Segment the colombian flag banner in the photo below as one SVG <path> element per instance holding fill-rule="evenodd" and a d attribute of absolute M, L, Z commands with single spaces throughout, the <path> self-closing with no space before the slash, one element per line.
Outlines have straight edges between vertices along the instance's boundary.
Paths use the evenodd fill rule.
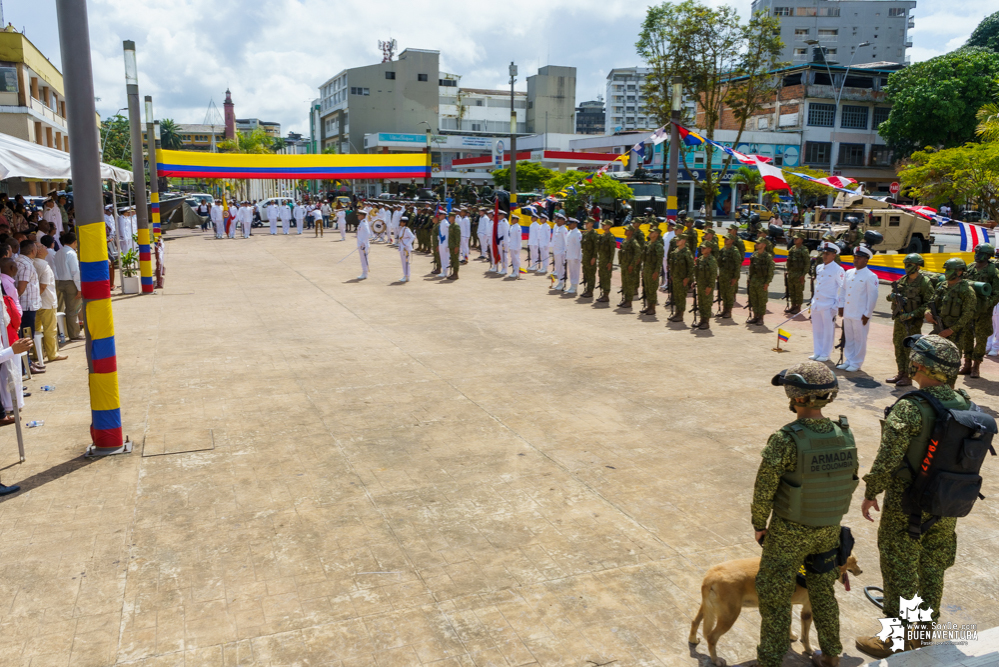
<path fill-rule="evenodd" d="M 159 150 L 157 154 L 159 176 L 173 177 L 247 179 L 313 179 L 330 180 L 403 178 L 424 179 L 430 175 L 425 154 L 300 154 L 294 155 L 260 154 L 211 153 Z"/>

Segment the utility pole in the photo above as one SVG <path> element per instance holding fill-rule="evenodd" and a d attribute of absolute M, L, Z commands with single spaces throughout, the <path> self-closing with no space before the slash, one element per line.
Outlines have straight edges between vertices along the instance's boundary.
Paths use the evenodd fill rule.
<path fill-rule="evenodd" d="M 678 204 L 677 200 L 679 151 L 679 137 L 678 126 L 682 105 L 682 78 L 675 75 L 672 79 L 672 103 L 670 117 L 671 121 L 669 153 L 669 177 L 667 199 L 667 219 L 674 222 L 677 217 Z"/>
<path fill-rule="evenodd" d="M 85 339 L 92 421 L 90 429 L 92 444 L 87 453 L 93 455 L 107 455 L 131 451 L 130 442 L 123 445 L 119 389 L 115 349 L 113 316 L 110 298 L 110 280 L 106 228 L 103 217 L 103 198 L 99 152 L 99 134 L 95 121 L 96 113 L 86 0 L 57 0 L 56 4 L 67 110 L 67 124 L 78 236 Z"/>
<path fill-rule="evenodd" d="M 158 183 L 157 157 L 159 146 L 159 124 L 154 121 L 154 116 L 151 96 L 144 96 L 144 103 L 146 116 L 149 163 L 150 197 L 150 219 L 152 230 L 152 245 L 160 241 L 161 232 L 160 227 L 160 213 Z M 140 238 L 140 262 L 144 260 L 152 265 L 151 249 L 148 236 L 144 259 Z M 154 289 L 153 278 L 150 278 L 148 284 L 143 276 L 142 283 L 142 291 L 151 293 Z"/>
<path fill-rule="evenodd" d="M 516 166 L 517 156 L 516 139 L 517 119 L 514 101 L 514 84 L 516 80 L 517 71 L 517 66 L 511 61 L 509 68 L 511 93 L 510 98 L 510 111 L 511 115 L 510 120 L 511 146 L 510 169 L 510 211 L 511 215 L 516 207 L 517 195 Z"/>
<path fill-rule="evenodd" d="M 134 41 L 127 40 L 123 42 L 130 133 L 131 155 L 137 222 L 137 234 L 140 247 L 140 284 L 145 285 L 154 283 L 151 263 L 148 258 L 149 234 L 149 222 L 141 131 L 141 112 L 139 104 L 139 93 L 135 45 Z M 145 244 L 147 257 L 145 261 L 141 261 L 141 248 Z M 128 239 L 129 246 L 133 239 Z"/>

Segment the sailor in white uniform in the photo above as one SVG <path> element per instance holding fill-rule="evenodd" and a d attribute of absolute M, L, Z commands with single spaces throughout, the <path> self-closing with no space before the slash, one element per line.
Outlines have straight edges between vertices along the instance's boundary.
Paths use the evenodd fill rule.
<path fill-rule="evenodd" d="M 842 318 L 845 335 L 844 363 L 836 367 L 848 372 L 859 371 L 865 359 L 868 335 L 870 330 L 870 321 L 878 296 L 879 281 L 876 275 L 866 266 L 874 252 L 861 243 L 854 251 L 854 268 L 846 271 L 843 283 L 839 288 L 838 303 L 839 313 Z"/>

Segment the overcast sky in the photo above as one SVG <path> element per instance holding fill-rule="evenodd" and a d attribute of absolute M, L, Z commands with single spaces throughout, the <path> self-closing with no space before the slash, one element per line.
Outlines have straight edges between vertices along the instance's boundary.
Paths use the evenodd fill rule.
<path fill-rule="evenodd" d="M 514 59 L 520 68 L 518 88 L 527 90 L 524 78 L 546 64 L 577 67 L 577 104 L 603 93 L 606 75 L 611 68 L 640 65 L 633 46 L 648 3 L 623 0 L 404 0 L 273 0 L 269 3 L 232 0 L 93 0 L 89 1 L 91 41 L 98 112 L 107 117 L 125 104 L 122 40 L 131 39 L 137 43 L 141 94 L 153 96 L 157 116 L 183 123 L 203 123 L 211 99 L 221 109 L 226 87 L 231 88 L 237 116 L 281 122 L 283 135 L 290 130 L 308 134 L 308 103 L 318 95 L 317 87 L 344 68 L 381 62 L 378 40 L 396 38 L 400 52 L 408 47 L 440 50 L 442 70 L 461 75 L 464 87 L 497 88 L 508 86 L 507 66 Z M 960 47 L 980 20 L 996 9 L 995 0 L 921 0 L 916 8 L 911 55 L 916 62 Z M 8 0 L 3 3 L 4 20 L 15 24 L 61 70 L 54 0 Z M 751 0 L 731 1 L 745 17 Z"/>

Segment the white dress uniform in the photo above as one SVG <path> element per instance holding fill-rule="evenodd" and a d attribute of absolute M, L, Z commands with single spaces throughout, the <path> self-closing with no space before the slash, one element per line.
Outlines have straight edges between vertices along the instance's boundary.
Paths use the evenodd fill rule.
<path fill-rule="evenodd" d="M 415 235 L 413 231 L 407 226 L 399 229 L 397 238 L 398 246 L 403 273 L 402 282 L 408 282 L 410 279 L 410 268 L 413 245 Z"/>
<path fill-rule="evenodd" d="M 528 270 L 532 271 L 536 271 L 541 264 L 540 259 L 538 241 L 541 226 L 538 218 L 532 216 L 532 221 L 529 227 L 528 236 L 529 266 Z"/>
<path fill-rule="evenodd" d="M 212 204 L 209 215 L 214 226 L 216 239 L 222 239 L 224 236 L 224 225 L 223 210 L 221 204 Z"/>
<path fill-rule="evenodd" d="M 872 270 L 866 267 L 860 269 L 854 268 L 846 271 L 843 284 L 839 290 L 838 307 L 844 309 L 843 323 L 845 335 L 844 364 L 837 367 L 849 372 L 860 370 L 866 355 L 867 339 L 870 329 L 870 322 L 877 299 L 879 282 Z M 862 317 L 868 317 L 867 325 L 863 323 Z"/>
<path fill-rule="evenodd" d="M 813 354 L 810 358 L 819 361 L 827 361 L 832 353 L 835 336 L 838 294 L 844 280 L 844 269 L 834 261 L 827 264 L 819 264 L 816 269 L 815 291 L 810 301 L 813 336 Z"/>
<path fill-rule="evenodd" d="M 565 255 L 568 268 L 569 289 L 567 291 L 568 294 L 576 294 L 577 287 L 579 283 L 582 257 L 581 250 L 581 242 L 582 234 L 578 228 L 569 230 L 565 233 Z"/>
<path fill-rule="evenodd" d="M 341 237 L 341 241 L 346 241 L 346 229 L 347 225 L 346 220 L 346 210 L 342 208 L 338 208 L 336 212 L 336 221 Z"/>
<path fill-rule="evenodd" d="M 251 231 L 253 218 L 253 209 L 249 204 L 241 208 L 242 216 L 242 229 L 243 237 L 247 238 L 251 235 Z"/>
<path fill-rule="evenodd" d="M 279 215 L 278 206 L 272 203 L 266 207 L 266 213 L 269 223 L 271 235 L 276 235 L 277 231 L 277 224 Z"/>
<path fill-rule="evenodd" d="M 496 234 L 497 253 L 500 258 L 494 270 L 501 275 L 506 275 L 506 239 L 510 226 L 505 214 L 501 213 L 497 223 Z"/>
<path fill-rule="evenodd" d="M 539 221 L 538 237 L 539 265 L 536 272 L 543 274 L 547 272 L 549 253 L 549 249 L 551 245 L 552 235 L 552 229 L 547 220 L 543 218 Z"/>
<path fill-rule="evenodd" d="M 986 349 L 988 356 L 994 356 L 999 353 L 999 340 L 997 340 L 997 335 L 999 335 L 999 304 L 997 304 L 993 311 L 992 318 L 993 330 L 994 334 L 987 339 Z"/>
<path fill-rule="evenodd" d="M 303 232 L 303 226 L 307 211 L 301 204 L 297 204 L 293 210 L 293 216 L 296 223 L 297 232 L 300 236 Z"/>
<path fill-rule="evenodd" d="M 557 222 L 552 234 L 552 253 L 554 261 L 554 275 L 557 281 L 555 289 L 560 290 L 564 288 L 565 274 L 565 258 L 567 229 L 564 224 L 559 225 Z"/>
<path fill-rule="evenodd" d="M 480 242 L 480 258 L 486 257 L 490 258 L 490 263 L 492 263 L 490 252 L 492 237 L 492 220 L 490 216 L 482 214 L 479 219 L 477 232 Z"/>
<path fill-rule="evenodd" d="M 392 212 L 392 220 L 390 228 L 390 240 L 395 240 L 398 238 L 399 228 L 399 223 L 403 215 L 403 210 L 401 206 Z"/>
<path fill-rule="evenodd" d="M 438 227 L 438 251 L 441 262 L 441 272 L 438 277 L 443 278 L 447 276 L 447 272 L 450 266 L 450 253 L 448 245 L 449 229 L 449 222 L 445 216 Z"/>
<path fill-rule="evenodd" d="M 522 240 L 523 232 L 518 218 L 513 218 L 509 225 L 506 234 L 506 238 L 507 260 L 511 267 L 511 274 L 515 279 L 519 279 L 522 250 Z M 506 267 L 504 266 L 504 273 Z"/>
<path fill-rule="evenodd" d="M 283 204 L 279 206 L 279 217 L 281 221 L 283 234 L 288 235 L 289 233 L 290 223 L 292 215 L 292 210 L 287 205 Z"/>
<path fill-rule="evenodd" d="M 664 246 L 666 250 L 664 253 L 662 264 L 662 272 L 660 276 L 660 286 L 665 288 L 668 274 L 668 257 L 670 245 L 673 238 L 675 238 L 675 231 L 668 231 L 663 240 Z"/>
<path fill-rule="evenodd" d="M 460 229 L 460 244 L 459 255 L 460 259 L 467 262 L 469 255 L 471 228 L 471 219 L 467 216 L 459 216 L 457 221 Z"/>
<path fill-rule="evenodd" d="M 357 249 L 360 259 L 362 272 L 358 279 L 362 280 L 368 278 L 368 258 L 370 247 L 370 242 L 371 232 L 365 215 L 359 219 L 356 234 Z"/>

